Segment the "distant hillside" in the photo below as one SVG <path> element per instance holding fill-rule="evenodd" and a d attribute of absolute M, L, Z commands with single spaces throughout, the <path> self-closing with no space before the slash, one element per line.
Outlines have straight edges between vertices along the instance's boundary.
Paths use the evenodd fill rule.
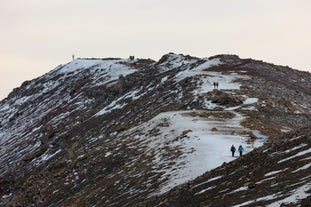
<path fill-rule="evenodd" d="M 158 61 L 147 59 L 120 59 L 116 58 L 96 59 L 77 59 L 58 67 L 46 74 L 33 80 L 24 82 L 20 87 L 13 90 L 0 104 L 0 206 L 271 206 L 310 206 L 310 169 L 311 85 L 311 77 L 309 73 L 250 59 L 242 59 L 234 55 L 219 55 L 208 58 L 200 58 L 170 53 L 165 55 Z M 240 157 L 237 152 L 232 158 L 230 150 L 232 144 L 236 146 L 242 145 L 246 152 Z"/>

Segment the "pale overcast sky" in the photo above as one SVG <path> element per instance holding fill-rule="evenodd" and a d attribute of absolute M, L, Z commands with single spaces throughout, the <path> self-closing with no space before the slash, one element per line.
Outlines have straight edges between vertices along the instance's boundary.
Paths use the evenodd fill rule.
<path fill-rule="evenodd" d="M 130 55 L 140 58 L 150 58 L 156 60 L 168 52 L 181 53 L 199 57 L 208 57 L 213 55 L 227 53 L 236 54 L 243 58 L 254 58 L 281 65 L 287 65 L 296 69 L 311 71 L 311 0 L 305 0 L 164 0 L 0 0 L 0 99 L 6 97 L 13 88 L 20 86 L 23 81 L 38 77 L 60 65 L 69 62 L 73 53 L 77 57 L 117 57 L 126 58 Z"/>

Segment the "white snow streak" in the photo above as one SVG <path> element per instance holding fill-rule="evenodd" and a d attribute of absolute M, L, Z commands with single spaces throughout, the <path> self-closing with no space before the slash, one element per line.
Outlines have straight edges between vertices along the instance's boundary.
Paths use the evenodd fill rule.
<path fill-rule="evenodd" d="M 280 163 L 293 159 L 293 158 L 301 156 L 306 154 L 311 153 L 311 149 L 307 149 L 307 150 L 302 151 L 292 156 L 286 158 L 279 161 L 277 162 Z"/>

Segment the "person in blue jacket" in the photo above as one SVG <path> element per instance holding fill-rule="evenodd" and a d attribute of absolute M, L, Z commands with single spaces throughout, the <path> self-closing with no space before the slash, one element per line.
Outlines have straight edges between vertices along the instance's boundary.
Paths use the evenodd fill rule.
<path fill-rule="evenodd" d="M 243 154 L 244 149 L 241 144 L 238 149 L 238 150 L 240 154 L 240 156 L 242 156 L 242 152 Z"/>

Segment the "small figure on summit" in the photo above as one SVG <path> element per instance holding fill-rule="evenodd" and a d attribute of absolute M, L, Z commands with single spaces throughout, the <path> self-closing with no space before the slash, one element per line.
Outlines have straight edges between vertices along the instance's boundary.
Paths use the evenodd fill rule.
<path fill-rule="evenodd" d="M 233 158 L 236 150 L 236 149 L 234 145 L 232 145 L 230 151 L 231 149 L 232 155 Z"/>
<path fill-rule="evenodd" d="M 244 149 L 241 144 L 238 149 L 238 150 L 240 154 L 240 156 L 242 156 L 242 152 L 243 154 Z"/>

